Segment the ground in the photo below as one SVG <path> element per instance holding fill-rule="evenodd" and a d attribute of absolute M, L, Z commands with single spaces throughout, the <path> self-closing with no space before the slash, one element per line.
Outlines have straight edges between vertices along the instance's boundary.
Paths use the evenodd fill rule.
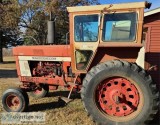
<path fill-rule="evenodd" d="M 47 97 L 39 99 L 33 99 L 31 96 L 30 99 L 29 112 L 45 112 L 46 114 L 46 125 L 94 125 L 94 124 L 89 116 L 88 118 L 86 111 L 85 111 L 79 95 L 72 95 L 72 99 L 73 98 L 75 99 L 67 105 L 63 105 L 58 101 L 58 97 L 61 96 L 67 96 L 68 92 L 68 91 L 60 89 L 61 90 L 55 91 L 51 91 Z M 0 95 L 2 95 L 2 94 L 7 88 L 12 87 L 18 86 L 19 82 L 19 81 L 16 74 L 16 68 L 13 57 L 5 57 L 4 59 L 4 63 L 2 64 L 0 64 Z M 157 119 L 156 119 L 149 125 L 160 125 Z M 0 102 L 0 113 L 2 113 L 3 112 L 2 105 Z"/>

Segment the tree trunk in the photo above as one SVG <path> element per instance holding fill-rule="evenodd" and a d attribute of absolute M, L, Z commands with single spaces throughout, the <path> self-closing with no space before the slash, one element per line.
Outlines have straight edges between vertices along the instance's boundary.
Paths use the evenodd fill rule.
<path fill-rule="evenodd" d="M 0 63 L 4 62 L 3 61 L 3 54 L 2 47 L 3 49 L 2 44 L 2 39 L 3 35 L 2 37 L 3 34 L 1 30 L 0 31 Z"/>

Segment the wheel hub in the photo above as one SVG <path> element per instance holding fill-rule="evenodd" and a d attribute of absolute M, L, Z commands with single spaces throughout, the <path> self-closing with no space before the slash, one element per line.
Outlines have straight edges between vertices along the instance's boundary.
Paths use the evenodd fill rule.
<path fill-rule="evenodd" d="M 138 91 L 134 84 L 133 84 L 128 80 L 124 78 L 119 77 L 115 77 L 113 78 L 107 79 L 100 84 L 99 84 L 97 88 L 96 95 L 98 100 L 98 104 L 101 109 L 107 114 L 112 116 L 116 116 L 121 117 L 126 116 L 137 110 L 137 109 L 140 99 Z"/>
<path fill-rule="evenodd" d="M 15 95 L 9 95 L 6 99 L 6 103 L 9 108 L 14 110 L 18 109 L 20 105 L 20 101 L 18 97 Z"/>
<path fill-rule="evenodd" d="M 123 94 L 122 93 L 118 93 L 118 90 L 117 92 L 113 94 L 112 98 L 115 103 L 117 104 L 121 103 L 122 97 L 123 99 Z"/>

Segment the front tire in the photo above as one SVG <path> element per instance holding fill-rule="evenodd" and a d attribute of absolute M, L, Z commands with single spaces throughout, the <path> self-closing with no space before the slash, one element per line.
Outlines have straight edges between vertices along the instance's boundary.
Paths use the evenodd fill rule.
<path fill-rule="evenodd" d="M 86 76 L 83 81 L 83 85 L 81 93 L 82 100 L 87 111 L 94 121 L 102 125 L 142 125 L 152 120 L 154 116 L 157 112 L 159 103 L 159 93 L 156 88 L 156 85 L 152 81 L 150 75 L 147 75 L 145 71 L 141 68 L 135 64 L 129 63 L 125 61 L 113 60 L 115 61 L 110 61 L 100 64 L 96 66 L 91 69 Z"/>
<path fill-rule="evenodd" d="M 46 85 L 41 84 L 36 90 L 29 92 L 29 95 L 35 98 L 41 98 L 46 97 L 49 91 L 49 87 L 50 86 Z"/>
<path fill-rule="evenodd" d="M 20 88 L 9 88 L 11 89 L 7 89 L 3 94 L 2 97 L 2 101 L 3 109 L 8 112 L 23 112 L 27 110 L 29 102 L 29 99 L 27 93 Z"/>

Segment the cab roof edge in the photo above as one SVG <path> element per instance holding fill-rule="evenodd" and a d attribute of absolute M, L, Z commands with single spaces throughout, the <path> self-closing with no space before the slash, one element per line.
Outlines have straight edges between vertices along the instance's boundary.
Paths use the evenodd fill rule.
<path fill-rule="evenodd" d="M 146 1 L 144 2 L 135 2 L 127 3 L 113 4 L 98 5 L 88 6 L 79 6 L 71 7 L 67 7 L 67 11 L 70 12 L 77 12 L 92 11 L 100 11 L 104 9 L 105 8 L 109 8 L 111 10 L 122 9 L 126 9 L 141 8 L 149 8 L 151 5 L 151 3 L 149 3 Z M 113 5 L 112 6 L 112 7 L 109 6 Z"/>

